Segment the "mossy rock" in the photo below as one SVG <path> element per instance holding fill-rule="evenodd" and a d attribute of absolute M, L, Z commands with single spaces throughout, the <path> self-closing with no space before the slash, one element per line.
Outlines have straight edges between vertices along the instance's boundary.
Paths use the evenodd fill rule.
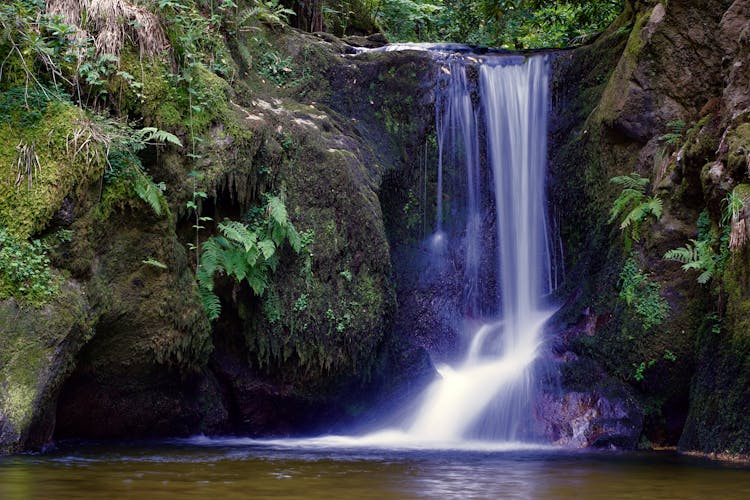
<path fill-rule="evenodd" d="M 729 173 L 733 178 L 740 179 L 745 177 L 750 169 L 750 123 L 743 123 L 733 130 L 728 137 L 728 149 L 727 168 Z"/>
<path fill-rule="evenodd" d="M 170 131 L 181 136 L 187 147 L 192 147 L 191 135 L 199 137 L 204 134 L 210 125 L 225 113 L 228 106 L 230 87 L 226 81 L 200 64 L 195 64 L 192 69 L 192 76 L 190 82 L 178 81 L 164 62 L 155 58 L 142 60 L 131 50 L 123 53 L 121 65 L 122 70 L 143 79 L 142 86 L 138 93 L 123 81 L 117 83 L 125 101 L 120 105 L 123 110 L 143 117 L 144 125 Z"/>
<path fill-rule="evenodd" d="M 33 123 L 16 127 L 11 120 L 0 122 L 0 224 L 6 227 L 17 237 L 26 238 L 43 230 L 68 196 L 81 197 L 90 184 L 101 177 L 106 161 L 104 150 L 96 138 L 97 127 L 80 108 L 60 100 L 53 100 L 47 103 L 44 115 Z"/>
<path fill-rule="evenodd" d="M 200 302 L 185 247 L 176 238 L 173 218 L 157 216 L 142 204 L 114 205 L 107 218 L 95 207 L 72 223 L 73 239 L 55 258 L 55 262 L 86 282 L 86 292 L 95 316 L 94 336 L 80 354 L 77 367 L 65 383 L 58 409 L 56 436 L 116 437 L 184 434 L 199 431 L 203 414 L 194 388 L 206 381 L 200 375 L 205 368 L 212 348 L 209 324 Z M 206 411 L 222 413 L 221 407 Z M 206 394 L 207 400 L 215 400 L 212 395 Z"/>
<path fill-rule="evenodd" d="M 46 444 L 52 436 L 58 392 L 62 383 L 75 367 L 75 362 L 80 350 L 93 335 L 93 324 L 90 308 L 81 285 L 68 281 L 62 288 L 54 302 L 40 309 L 19 306 L 13 298 L 0 302 L 0 454 L 38 448 Z"/>
<path fill-rule="evenodd" d="M 697 451 L 705 453 L 723 453 L 750 456 L 750 418 L 746 410 L 750 404 L 750 325 L 747 313 L 750 308 L 750 251 L 746 247 L 735 252 L 727 264 L 723 278 L 724 287 L 726 291 L 726 315 L 721 322 L 707 317 L 698 340 L 698 365 L 692 388 L 690 413 L 679 445 L 682 451 Z"/>

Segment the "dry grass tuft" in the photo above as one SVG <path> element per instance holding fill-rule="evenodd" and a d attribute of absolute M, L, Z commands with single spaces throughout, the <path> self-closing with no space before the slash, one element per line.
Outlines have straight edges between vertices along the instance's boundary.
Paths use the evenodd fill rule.
<path fill-rule="evenodd" d="M 97 54 L 110 54 L 118 57 L 127 38 L 138 44 L 141 56 L 154 56 L 162 53 L 170 47 L 158 16 L 139 5 L 135 5 L 128 0 L 47 0 L 47 12 L 61 17 L 69 24 L 77 26 L 83 33 L 89 33 L 93 36 Z"/>

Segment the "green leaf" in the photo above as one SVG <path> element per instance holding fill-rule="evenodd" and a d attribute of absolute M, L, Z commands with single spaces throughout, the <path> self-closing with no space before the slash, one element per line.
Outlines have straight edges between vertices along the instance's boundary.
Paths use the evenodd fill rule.
<path fill-rule="evenodd" d="M 152 258 L 153 257 L 149 257 L 146 259 L 142 260 L 142 263 L 147 265 L 166 270 L 168 267 L 164 264 L 157 260 Z"/>
<path fill-rule="evenodd" d="M 263 240 L 258 243 L 258 247 L 261 251 L 265 259 L 270 259 L 274 255 L 276 251 L 276 247 L 275 243 L 271 240 Z"/>

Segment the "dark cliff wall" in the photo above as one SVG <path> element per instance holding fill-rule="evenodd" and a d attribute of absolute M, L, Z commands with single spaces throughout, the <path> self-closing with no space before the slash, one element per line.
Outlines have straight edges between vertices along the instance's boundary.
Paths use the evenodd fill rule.
<path fill-rule="evenodd" d="M 566 304 L 559 317 L 568 327 L 557 348 L 562 357 L 563 384 L 572 387 L 594 384 L 609 376 L 626 383 L 645 415 L 642 445 L 678 445 L 684 451 L 747 453 L 747 431 L 750 421 L 742 409 L 747 396 L 746 329 L 738 315 L 745 295 L 746 248 L 730 248 L 715 237 L 717 269 L 707 285 L 697 283 L 698 272 L 681 270 L 679 263 L 663 259 L 666 252 L 701 236 L 709 225 L 715 233 L 728 235 L 733 222 L 727 220 L 725 196 L 744 192 L 743 183 L 747 182 L 747 138 L 744 134 L 747 118 L 747 2 L 694 2 L 636 3 L 597 42 L 560 58 L 556 84 L 557 115 L 550 154 L 552 203 L 563 213 L 563 235 L 570 278 Z M 629 250 L 616 222 L 608 223 L 609 211 L 620 190 L 608 179 L 634 172 L 649 180 L 649 193 L 663 200 L 663 215 L 644 223 L 640 239 Z M 660 324 L 646 325 L 648 302 L 640 311 L 623 300 L 624 261 L 635 263 L 642 278 L 659 292 L 650 298 L 653 307 L 660 296 L 668 304 L 669 314 Z M 744 208 L 733 223 L 739 223 L 745 216 Z M 648 295 L 643 284 L 637 294 Z"/>

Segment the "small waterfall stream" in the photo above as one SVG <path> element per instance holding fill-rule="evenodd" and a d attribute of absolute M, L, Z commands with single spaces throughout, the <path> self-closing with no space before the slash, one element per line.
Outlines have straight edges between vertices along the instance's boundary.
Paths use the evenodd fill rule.
<path fill-rule="evenodd" d="M 465 270 L 464 283 L 472 291 L 465 296 L 465 310 L 474 311 L 475 295 L 489 292 L 478 288 L 478 252 L 481 247 L 481 193 L 489 189 L 494 195 L 498 284 L 497 309 L 474 333 L 467 353 L 459 365 L 439 367 L 441 378 L 428 389 L 417 415 L 407 434 L 416 440 L 450 442 L 470 438 L 488 440 L 512 441 L 521 437 L 519 431 L 530 410 L 534 363 L 541 340 L 541 330 L 550 313 L 543 306 L 542 297 L 552 289 L 552 252 L 549 245 L 545 190 L 548 90 L 547 61 L 543 55 L 524 60 L 517 58 L 494 58 L 479 66 L 479 108 L 473 106 L 466 78 L 466 67 L 459 61 L 447 62 L 444 71 L 450 74 L 449 83 L 438 100 L 437 129 L 441 172 L 447 143 L 453 152 L 462 151 L 466 176 Z M 492 186 L 481 186 L 477 116 L 483 117 L 487 140 L 487 162 L 492 174 Z M 438 209 L 437 231 L 443 232 L 441 215 Z M 438 191 L 438 201 L 444 195 Z"/>

